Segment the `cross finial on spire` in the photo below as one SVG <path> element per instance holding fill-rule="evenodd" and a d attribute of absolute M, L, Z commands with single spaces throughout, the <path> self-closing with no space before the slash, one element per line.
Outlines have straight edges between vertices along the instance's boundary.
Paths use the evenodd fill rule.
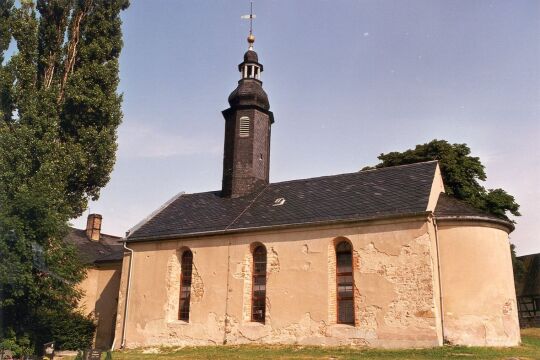
<path fill-rule="evenodd" d="M 253 2 L 251 2 L 250 5 L 250 14 L 241 16 L 242 19 L 249 19 L 250 23 L 250 30 L 249 35 L 247 39 L 249 46 L 249 50 L 253 50 L 253 44 L 255 40 L 255 36 L 253 34 L 253 21 L 256 17 L 256 16 L 253 12 Z"/>

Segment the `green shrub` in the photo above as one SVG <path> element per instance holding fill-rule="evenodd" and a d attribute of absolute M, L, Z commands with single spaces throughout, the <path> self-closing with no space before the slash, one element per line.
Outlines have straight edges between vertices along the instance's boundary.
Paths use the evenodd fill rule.
<path fill-rule="evenodd" d="M 78 312 L 69 312 L 48 312 L 41 317 L 42 322 L 41 326 L 43 330 L 40 341 L 42 344 L 54 340 L 56 349 L 67 350 L 74 350 L 90 348 L 92 344 L 96 326 L 93 319 Z"/>

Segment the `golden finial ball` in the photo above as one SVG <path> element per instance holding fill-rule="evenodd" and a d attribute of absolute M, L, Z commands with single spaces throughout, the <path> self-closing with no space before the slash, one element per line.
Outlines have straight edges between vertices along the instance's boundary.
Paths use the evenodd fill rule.
<path fill-rule="evenodd" d="M 250 34 L 247 38 L 248 43 L 253 44 L 255 41 L 255 36 L 252 34 Z"/>

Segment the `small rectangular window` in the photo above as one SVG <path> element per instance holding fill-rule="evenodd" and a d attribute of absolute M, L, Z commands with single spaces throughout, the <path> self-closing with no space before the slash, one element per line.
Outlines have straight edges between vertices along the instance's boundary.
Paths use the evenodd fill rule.
<path fill-rule="evenodd" d="M 242 137 L 249 137 L 250 133 L 250 118 L 246 116 L 244 116 L 239 119 L 239 136 Z"/>

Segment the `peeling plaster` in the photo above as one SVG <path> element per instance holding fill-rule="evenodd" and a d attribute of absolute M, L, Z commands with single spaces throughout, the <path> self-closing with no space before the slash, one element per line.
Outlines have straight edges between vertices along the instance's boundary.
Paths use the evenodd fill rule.
<path fill-rule="evenodd" d="M 377 274 L 393 284 L 396 297 L 384 311 L 384 323 L 389 326 L 406 328 L 412 326 L 419 328 L 430 328 L 434 327 L 435 310 L 433 286 L 433 270 L 430 255 L 430 239 L 428 234 L 425 234 L 402 246 L 399 255 L 388 254 L 377 249 L 373 242 L 359 250 L 361 274 Z"/>
<path fill-rule="evenodd" d="M 280 271 L 280 265 L 278 255 L 274 247 L 270 247 L 269 251 L 267 253 L 267 271 L 269 274 L 276 273 Z"/>
<path fill-rule="evenodd" d="M 179 258 L 175 252 L 169 259 L 167 263 L 166 283 L 167 297 L 167 301 L 165 305 L 165 312 L 167 321 L 172 321 L 177 320 L 178 316 L 179 307 L 180 285 L 180 274 L 181 270 Z"/>
<path fill-rule="evenodd" d="M 212 256 L 205 257 L 205 247 L 199 247 L 199 259 L 193 270 L 192 295 L 194 317 L 188 323 L 177 321 L 180 267 L 177 254 L 156 259 L 164 248 L 155 249 L 148 266 L 155 266 L 165 281 L 167 299 L 163 298 L 165 316 L 158 310 L 147 309 L 151 315 L 132 314 L 128 331 L 128 347 L 169 345 L 174 346 L 222 344 L 247 344 L 258 343 L 275 344 L 379 346 L 385 347 L 436 346 L 442 341 L 437 335 L 434 290 L 434 268 L 431 239 L 424 227 L 411 229 L 374 233 L 365 232 L 348 237 L 353 246 L 355 326 L 336 324 L 336 291 L 334 238 L 314 238 L 308 243 L 303 240 L 289 244 L 266 241 L 261 237 L 259 241 L 267 246 L 268 283 L 266 324 L 251 323 L 252 257 L 247 245 L 233 249 L 230 263 L 230 305 L 227 317 L 220 313 L 223 306 L 221 296 L 225 296 L 224 273 L 229 271 L 223 263 L 215 264 L 211 259 L 216 254 L 226 254 L 215 246 L 215 240 L 204 246 L 210 247 Z M 448 341 L 459 344 L 481 340 L 483 344 L 493 345 L 512 344 L 515 330 L 516 302 L 506 296 L 498 303 L 495 316 L 454 316 L 447 313 L 445 331 Z M 156 304 L 156 299 L 152 298 L 155 279 L 147 279 L 144 287 L 137 289 L 134 296 L 140 307 L 145 296 Z M 308 281 L 306 289 L 311 297 L 304 304 L 288 302 L 304 290 L 290 285 L 304 279 Z M 204 296 L 205 291 L 212 291 L 212 296 Z M 286 314 L 282 311 L 285 303 Z"/>
<path fill-rule="evenodd" d="M 195 264 L 195 262 L 193 262 L 192 269 L 192 274 L 191 295 L 190 294 L 192 303 L 197 303 L 201 301 L 203 297 L 204 293 L 204 284 Z"/>

